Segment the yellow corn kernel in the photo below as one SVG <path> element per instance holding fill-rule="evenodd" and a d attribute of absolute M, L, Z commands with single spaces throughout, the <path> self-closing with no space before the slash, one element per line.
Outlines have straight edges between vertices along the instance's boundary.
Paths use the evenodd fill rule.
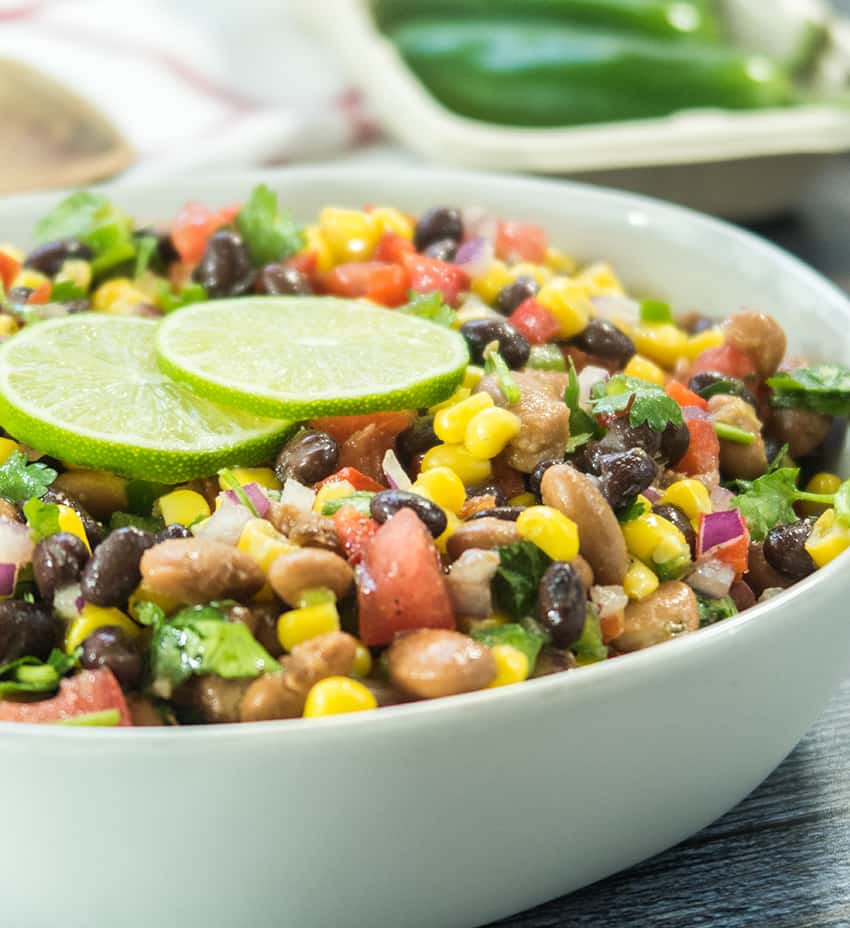
<path fill-rule="evenodd" d="M 806 492 L 818 494 L 834 494 L 838 489 L 842 481 L 838 475 L 828 472 L 818 472 L 810 479 L 805 488 Z M 804 515 L 817 517 L 829 507 L 825 504 L 808 502 L 799 504 Z M 4 459 L 0 453 L 0 463 Z"/>
<path fill-rule="evenodd" d="M 480 392 L 438 411 L 435 416 L 433 426 L 435 433 L 440 440 L 447 443 L 459 443 L 463 441 L 469 423 L 477 414 L 494 406 L 494 402 L 489 393 Z"/>
<path fill-rule="evenodd" d="M 379 232 L 379 237 L 386 233 L 393 233 L 409 240 L 413 238 L 414 224 L 405 214 L 395 208 L 387 207 L 377 207 L 370 212 L 373 222 L 377 225 Z"/>
<path fill-rule="evenodd" d="M 484 371 L 481 367 L 473 365 L 468 365 L 465 372 L 461 386 L 466 389 L 472 391 L 482 379 L 484 375 Z"/>
<path fill-rule="evenodd" d="M 490 684 L 488 688 L 495 688 L 525 681 L 528 677 L 530 669 L 528 657 L 524 652 L 510 645 L 504 644 L 497 644 L 492 647 L 491 651 L 496 662 L 497 672 L 496 676 Z"/>
<path fill-rule="evenodd" d="M 325 272 L 331 270 L 334 265 L 334 257 L 330 247 L 319 229 L 318 225 L 309 225 L 304 228 L 306 243 L 303 253 L 307 253 L 312 252 L 316 254 L 317 261 L 316 266 L 316 270 L 320 272 Z"/>
<path fill-rule="evenodd" d="M 277 629 L 278 640 L 283 648 L 289 653 L 297 644 L 327 633 L 340 630 L 339 616 L 335 602 L 327 601 L 311 605 L 307 605 L 281 614 L 278 620 Z"/>
<path fill-rule="evenodd" d="M 555 561 L 571 561 L 579 554 L 579 536 L 577 524 L 558 510 L 548 506 L 540 506 L 535 505 L 527 508 L 521 513 L 515 524 L 520 537 L 533 543 Z"/>
<path fill-rule="evenodd" d="M 435 539 L 435 544 L 439 551 L 443 554 L 447 553 L 447 541 L 457 530 L 460 525 L 463 524 L 462 520 L 452 512 L 444 510 L 447 518 L 447 526 L 443 533 Z"/>
<path fill-rule="evenodd" d="M 658 386 L 663 386 L 665 382 L 665 373 L 660 367 L 650 360 L 646 358 L 636 354 L 630 360 L 624 369 L 624 373 L 628 376 L 643 380 L 654 384 Z"/>
<path fill-rule="evenodd" d="M 19 444 L 8 438 L 2 437 L 0 440 L 0 465 L 4 464 L 16 451 L 22 451 L 21 447 Z"/>
<path fill-rule="evenodd" d="M 177 489 L 162 496 L 156 501 L 161 515 L 166 524 L 179 524 L 188 527 L 197 521 L 209 517 L 211 513 L 209 505 L 202 495 L 194 491 L 186 489 Z"/>
<path fill-rule="evenodd" d="M 246 522 L 241 532 L 237 546 L 238 550 L 249 555 L 257 562 L 264 574 L 268 574 L 272 564 L 279 557 L 295 550 L 296 546 L 292 544 L 267 521 L 260 518 L 254 518 Z"/>
<path fill-rule="evenodd" d="M 66 632 L 65 645 L 66 652 L 70 653 L 80 646 L 87 637 L 98 629 L 107 626 L 116 626 L 120 628 L 131 637 L 138 637 L 141 630 L 126 614 L 116 608 L 104 608 L 86 602 L 79 614 L 69 625 Z"/>
<path fill-rule="evenodd" d="M 339 499 L 351 496 L 355 491 L 353 485 L 347 481 L 338 481 L 324 486 L 319 489 L 316 495 L 313 505 L 313 512 L 321 514 L 324 505 L 332 500 Z"/>
<path fill-rule="evenodd" d="M 72 508 L 63 504 L 59 504 L 59 509 L 58 526 L 60 531 L 66 532 L 75 535 L 83 541 L 89 551 L 91 550 L 82 521 L 76 511 Z"/>
<path fill-rule="evenodd" d="M 327 207 L 321 211 L 319 218 L 319 229 L 323 238 L 328 245 L 336 263 L 368 260 L 372 255 L 382 232 L 381 226 L 375 221 L 372 214 L 356 210 Z"/>
<path fill-rule="evenodd" d="M 650 512 L 620 525 L 629 553 L 645 563 L 654 567 L 661 567 L 665 565 L 673 565 L 672 570 L 690 561 L 690 549 L 687 541 L 681 531 L 670 521 Z"/>
<path fill-rule="evenodd" d="M 500 290 L 513 282 L 513 275 L 504 262 L 495 260 L 483 275 L 473 278 L 471 282 L 471 289 L 486 303 L 490 304 L 494 303 Z"/>
<path fill-rule="evenodd" d="M 575 278 L 576 282 L 587 288 L 590 296 L 609 295 L 623 295 L 625 291 L 618 277 L 612 267 L 603 261 L 586 266 Z"/>
<path fill-rule="evenodd" d="M 2 243 L 0 246 L 0 252 L 11 258 L 19 263 L 23 263 L 25 258 L 25 254 L 21 248 L 14 244 L 10 243 Z"/>
<path fill-rule="evenodd" d="M 553 247 L 549 247 L 546 252 L 545 263 L 546 267 L 559 274 L 570 275 L 574 274 L 577 268 L 577 262 L 570 256 Z"/>
<path fill-rule="evenodd" d="M 464 401 L 470 397 L 471 393 L 471 389 L 463 385 L 457 387 L 449 398 L 439 403 L 434 405 L 428 409 L 429 414 L 435 415 L 442 410 L 447 409 Z"/>
<path fill-rule="evenodd" d="M 672 483 L 664 492 L 660 500 L 661 504 L 670 504 L 675 505 L 682 510 L 691 522 L 698 524 L 700 515 L 712 513 L 712 505 L 709 493 L 704 484 L 696 479 L 686 478 Z"/>
<path fill-rule="evenodd" d="M 168 615 L 175 611 L 181 605 L 181 601 L 160 592 L 150 589 L 146 587 L 143 580 L 131 594 L 128 600 L 128 612 L 133 619 L 138 619 L 137 604 L 143 602 L 151 602 L 158 606 Z"/>
<path fill-rule="evenodd" d="M 0 314 L 0 338 L 12 335 L 19 330 L 19 326 L 15 319 L 11 315 L 5 314 Z"/>
<path fill-rule="evenodd" d="M 456 514 L 460 512 L 466 498 L 466 492 L 462 481 L 455 472 L 445 467 L 437 467 L 420 474 L 412 486 L 411 491 L 425 497 L 448 511 Z"/>
<path fill-rule="evenodd" d="M 508 499 L 507 504 L 512 507 L 521 507 L 523 508 L 535 505 L 537 500 L 533 493 L 526 492 Z"/>
<path fill-rule="evenodd" d="M 357 641 L 354 660 L 351 672 L 354 677 L 362 678 L 368 677 L 372 667 L 372 658 L 369 650 L 362 642 Z"/>
<path fill-rule="evenodd" d="M 688 337 L 685 332 L 674 325 L 667 323 L 645 323 L 631 329 L 629 333 L 639 353 L 654 362 L 668 369 L 672 368 L 678 359 L 683 356 L 687 345 Z"/>
<path fill-rule="evenodd" d="M 837 522 L 834 509 L 829 508 L 816 520 L 811 534 L 805 543 L 804 547 L 818 567 L 822 567 L 829 563 L 850 546 L 850 531 Z"/>
<path fill-rule="evenodd" d="M 521 430 L 521 422 L 518 416 L 506 409 L 494 406 L 477 413 L 467 424 L 463 440 L 466 449 L 476 458 L 491 459 L 499 455 L 507 445 Z"/>
<path fill-rule="evenodd" d="M 268 489 L 281 490 L 281 484 L 271 467 L 255 467 L 251 468 L 243 467 L 235 467 L 230 471 L 242 487 L 252 483 L 256 483 L 260 486 Z M 222 483 L 220 478 L 220 484 L 222 490 L 231 488 Z"/>
<path fill-rule="evenodd" d="M 547 266 L 528 262 L 522 262 L 512 266 L 509 270 L 514 281 L 520 277 L 529 277 L 535 281 L 541 287 L 553 279 L 553 273 Z"/>
<path fill-rule="evenodd" d="M 90 286 L 92 281 L 92 269 L 91 265 L 88 261 L 81 259 L 75 259 L 71 258 L 64 261 L 58 274 L 55 279 L 57 283 L 70 282 L 84 292 L 88 292 Z"/>
<path fill-rule="evenodd" d="M 38 271 L 28 268 L 21 268 L 12 281 L 11 288 L 25 287 L 32 290 L 36 290 L 45 283 L 49 282 L 50 278 Z"/>
<path fill-rule="evenodd" d="M 692 362 L 701 352 L 711 348 L 718 347 L 724 343 L 724 337 L 722 331 L 718 328 L 712 328 L 691 336 L 687 340 L 681 355 Z"/>
<path fill-rule="evenodd" d="M 560 324 L 560 338 L 570 338 L 577 335 L 585 329 L 592 315 L 592 305 L 585 287 L 565 277 L 560 277 L 554 279 L 540 289 L 535 300 L 551 313 Z"/>
<path fill-rule="evenodd" d="M 377 708 L 377 700 L 371 691 L 361 683 L 348 677 L 335 676 L 324 678 L 315 684 L 308 692 L 303 713 L 303 718 L 314 718 L 369 710 Z"/>
<path fill-rule="evenodd" d="M 107 281 L 100 285 L 94 292 L 92 299 L 93 308 L 98 311 L 121 315 L 129 314 L 138 304 L 150 302 L 146 294 L 138 288 L 128 278 L 116 278 Z"/>
<path fill-rule="evenodd" d="M 470 454 L 462 444 L 442 444 L 429 449 L 422 458 L 421 472 L 424 473 L 436 468 L 447 467 L 457 475 L 465 486 L 482 482 L 491 476 L 492 470 L 490 461 L 478 459 Z"/>
<path fill-rule="evenodd" d="M 652 570 L 639 560 L 632 560 L 629 566 L 623 581 L 623 587 L 626 594 L 631 600 L 638 601 L 644 599 L 653 593 L 659 587 L 659 580 L 657 576 Z"/>

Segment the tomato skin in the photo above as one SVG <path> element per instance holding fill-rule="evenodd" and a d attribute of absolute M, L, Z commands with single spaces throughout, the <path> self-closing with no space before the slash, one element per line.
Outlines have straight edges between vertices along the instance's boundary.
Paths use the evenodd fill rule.
<path fill-rule="evenodd" d="M 62 679 L 57 695 L 49 699 L 29 703 L 0 700 L 0 721 L 35 723 L 49 723 L 89 713 L 117 708 L 120 716 L 119 726 L 133 726 L 132 718 L 117 679 L 108 668 L 83 671 L 73 677 Z"/>
<path fill-rule="evenodd" d="M 750 383 L 758 379 L 756 366 L 752 359 L 744 352 L 728 344 L 724 344 L 701 352 L 694 361 L 690 371 L 690 376 L 703 371 L 714 371 Z"/>
<path fill-rule="evenodd" d="M 390 307 L 397 307 L 406 304 L 410 281 L 408 273 L 405 268 L 398 265 L 388 264 L 375 269 L 370 278 L 366 294 L 366 298 L 378 304 Z"/>
<path fill-rule="evenodd" d="M 10 288 L 21 267 L 21 263 L 16 259 L 0 250 L 0 282 L 5 290 Z"/>
<path fill-rule="evenodd" d="M 353 507 L 346 505 L 337 510 L 333 517 L 338 538 L 350 563 L 355 565 L 360 563 L 372 539 L 377 532 L 380 526 L 375 520 L 361 513 Z"/>
<path fill-rule="evenodd" d="M 376 247 L 373 257 L 375 261 L 397 264 L 402 264 L 405 256 L 416 253 L 415 247 L 411 241 L 395 233 L 388 232 L 383 234 Z"/>
<path fill-rule="evenodd" d="M 707 401 L 678 381 L 672 380 L 665 385 L 665 392 L 681 407 L 694 406 L 704 410 L 708 410 L 708 405 Z"/>
<path fill-rule="evenodd" d="M 346 262 L 319 276 L 320 289 L 329 294 L 344 298 L 365 298 L 386 306 L 398 306 L 407 301 L 407 292 L 410 284 L 408 272 L 402 266 L 375 261 L 367 262 Z"/>
<path fill-rule="evenodd" d="M 192 264 L 197 263 L 203 255 L 209 237 L 218 229 L 232 222 L 240 210 L 240 206 L 230 206 L 216 211 L 199 202 L 190 201 L 179 210 L 171 226 L 171 235 L 172 241 L 182 261 Z"/>
<path fill-rule="evenodd" d="M 444 301 L 451 306 L 458 306 L 460 293 L 468 289 L 470 281 L 466 272 L 458 266 L 415 253 L 403 255 L 403 263 L 410 276 L 410 289 L 419 294 L 426 294 L 438 291 L 442 293 Z"/>
<path fill-rule="evenodd" d="M 297 254 L 288 259 L 286 264 L 303 274 L 309 281 L 312 288 L 316 289 L 318 282 L 318 253 L 315 251 L 305 251 Z"/>
<path fill-rule="evenodd" d="M 689 475 L 695 475 L 716 472 L 719 468 L 720 443 L 711 421 L 704 419 L 692 418 L 686 422 L 690 435 L 690 444 L 684 457 L 673 466 L 675 471 Z"/>
<path fill-rule="evenodd" d="M 42 305 L 49 302 L 52 286 L 51 281 L 45 281 L 27 297 L 26 301 L 27 305 Z"/>
<path fill-rule="evenodd" d="M 538 303 L 532 297 L 521 303 L 507 319 L 532 345 L 541 345 L 547 343 L 560 333 L 560 325 L 551 313 Z"/>
<path fill-rule="evenodd" d="M 342 444 L 356 432 L 360 431 L 370 425 L 374 425 L 383 433 L 396 435 L 408 428 L 416 418 L 416 411 L 389 411 L 369 414 L 315 418 L 309 422 L 311 428 L 324 431 L 331 435 L 338 444 Z"/>
<path fill-rule="evenodd" d="M 438 553 L 431 535 L 411 509 L 401 509 L 380 527 L 369 545 L 358 571 L 359 635 L 366 646 L 389 644 L 398 633 L 421 628 L 455 629 L 455 617 Z"/>
<path fill-rule="evenodd" d="M 541 263 L 545 260 L 548 247 L 547 234 L 543 228 L 535 225 L 518 222 L 498 222 L 495 243 L 495 249 L 496 257 L 502 260 L 516 260 L 537 263 Z"/>
<path fill-rule="evenodd" d="M 348 482 L 357 491 L 362 491 L 377 492 L 385 490 L 386 488 L 355 468 L 349 466 L 342 468 L 316 485 L 316 490 L 320 489 L 324 486 L 342 482 Z"/>

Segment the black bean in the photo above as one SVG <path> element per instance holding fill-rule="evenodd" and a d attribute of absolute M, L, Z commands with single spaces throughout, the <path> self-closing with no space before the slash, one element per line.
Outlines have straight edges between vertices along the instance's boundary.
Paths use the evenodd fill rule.
<path fill-rule="evenodd" d="M 730 589 L 730 595 L 735 605 L 739 612 L 749 608 L 756 604 L 756 597 L 750 586 L 744 580 L 734 581 Z"/>
<path fill-rule="evenodd" d="M 155 257 L 162 267 L 166 267 L 180 257 L 169 233 L 149 227 L 144 227 L 133 231 L 133 238 L 137 240 L 147 236 L 156 239 Z"/>
<path fill-rule="evenodd" d="M 424 250 L 424 254 L 439 261 L 449 262 L 453 261 L 456 255 L 458 247 L 458 241 L 451 238 L 442 238 L 430 243 Z"/>
<path fill-rule="evenodd" d="M 497 507 L 501 507 L 505 506 L 507 502 L 507 498 L 503 490 L 497 484 L 486 482 L 469 485 L 467 488 L 467 498 L 470 500 L 480 497 L 488 496 L 493 498 Z"/>
<path fill-rule="evenodd" d="M 611 421 L 605 434 L 601 439 L 589 442 L 580 448 L 571 458 L 571 462 L 577 469 L 586 474 L 601 475 L 603 460 L 608 455 L 626 452 L 636 448 L 645 451 L 651 458 L 658 454 L 662 441 L 662 434 L 654 430 L 646 424 L 636 427 L 631 426 L 627 418 L 619 417 Z"/>
<path fill-rule="evenodd" d="M 815 571 L 816 566 L 804 546 L 812 531 L 813 526 L 811 521 L 803 519 L 791 524 L 776 526 L 769 531 L 764 541 L 763 554 L 769 565 L 785 576 L 795 581 L 801 580 Z"/>
<path fill-rule="evenodd" d="M 548 567 L 541 580 L 536 607 L 537 619 L 544 631 L 548 632 L 555 646 L 562 649 L 570 648 L 581 636 L 585 623 L 587 603 L 585 589 L 577 572 L 571 564 L 564 562 L 555 562 Z"/>
<path fill-rule="evenodd" d="M 690 443 L 690 431 L 686 423 L 675 424 L 670 422 L 661 434 L 660 451 L 663 458 L 672 466 L 678 463 L 687 453 Z"/>
<path fill-rule="evenodd" d="M 409 467 L 416 456 L 425 452 L 441 442 L 433 430 L 433 416 L 420 416 L 415 421 L 412 426 L 397 435 L 395 448 L 398 457 L 403 466 Z"/>
<path fill-rule="evenodd" d="M 635 345 L 629 337 L 609 321 L 602 319 L 592 319 L 584 330 L 572 340 L 572 344 L 587 353 L 603 359 L 618 362 L 624 364 L 636 353 Z"/>
<path fill-rule="evenodd" d="M 413 510 L 434 537 L 439 537 L 447 528 L 447 517 L 442 508 L 424 497 L 406 491 L 390 489 L 376 493 L 372 498 L 370 504 L 370 511 L 373 518 L 380 523 L 384 523 L 393 515 L 401 509 L 406 508 Z"/>
<path fill-rule="evenodd" d="M 757 409 L 758 401 L 750 389 L 739 379 L 714 371 L 700 371 L 691 378 L 688 384 L 689 389 L 706 399 L 717 394 L 733 395 L 741 398 Z"/>
<path fill-rule="evenodd" d="M 151 533 L 129 526 L 114 530 L 94 551 L 81 576 L 81 592 L 86 601 L 99 606 L 117 606 L 123 604 L 141 580 L 140 561 L 144 552 L 155 544 L 155 536 Z"/>
<path fill-rule="evenodd" d="M 468 521 L 484 518 L 494 518 L 506 521 L 516 521 L 524 510 L 524 507 L 518 506 L 497 506 L 495 507 L 478 511 L 469 517 Z"/>
<path fill-rule="evenodd" d="M 210 297 L 217 298 L 237 296 L 249 292 L 253 287 L 255 275 L 246 247 L 241 237 L 233 231 L 223 229 L 214 233 L 208 241 L 203 255 L 193 274 L 193 280 L 203 285 Z"/>
<path fill-rule="evenodd" d="M 278 480 L 283 484 L 287 479 L 291 478 L 305 485 L 311 485 L 326 478 L 335 471 L 339 456 L 338 445 L 330 434 L 318 430 L 309 430 L 298 435 L 282 448 L 277 457 L 274 468 Z"/>
<path fill-rule="evenodd" d="M 47 602 L 51 602 L 56 591 L 78 581 L 89 557 L 89 552 L 82 540 L 77 536 L 67 532 L 58 532 L 39 541 L 34 550 L 32 562 L 34 581 L 42 598 Z"/>
<path fill-rule="evenodd" d="M 76 498 L 63 490 L 49 488 L 42 498 L 44 502 L 68 506 L 76 512 L 82 522 L 90 547 L 93 549 L 102 542 L 106 535 L 106 530 L 103 524 L 94 518 Z"/>
<path fill-rule="evenodd" d="M 87 669 L 107 668 L 113 673 L 122 687 L 129 689 L 137 688 L 141 682 L 143 666 L 141 655 L 133 642 L 124 630 L 117 626 L 101 626 L 83 641 L 82 646 L 81 665 Z"/>
<path fill-rule="evenodd" d="M 563 459 L 547 459 L 538 463 L 532 472 L 528 479 L 528 485 L 529 491 L 539 500 L 541 496 L 541 491 L 540 487 L 543 476 L 548 469 L 554 465 L 563 463 Z"/>
<path fill-rule="evenodd" d="M 35 248 L 27 256 L 23 265 L 51 277 L 55 276 L 60 271 L 64 261 L 71 258 L 76 259 L 90 260 L 93 256 L 93 249 L 76 239 L 63 239 L 45 243 Z"/>
<path fill-rule="evenodd" d="M 696 535 L 689 519 L 684 511 L 679 507 L 673 504 L 656 504 L 651 508 L 654 513 L 672 523 L 684 536 L 688 543 L 691 550 L 692 556 L 696 554 Z"/>
<path fill-rule="evenodd" d="M 463 225 L 461 215 L 457 209 L 448 207 L 434 207 L 424 212 L 417 221 L 414 233 L 414 243 L 417 251 L 422 252 L 431 244 L 442 239 L 449 239 L 459 243 L 463 237 Z"/>
<path fill-rule="evenodd" d="M 62 624 L 52 613 L 50 609 L 40 604 L 11 599 L 0 601 L 0 664 L 5 664 L 21 657 L 28 656 L 45 660 L 53 648 L 61 646 Z"/>
<path fill-rule="evenodd" d="M 651 485 L 656 478 L 658 469 L 654 460 L 641 448 L 634 448 L 628 451 L 603 456 L 600 463 L 600 489 L 611 507 L 616 510 L 627 504 Z"/>
<path fill-rule="evenodd" d="M 539 285 L 532 277 L 525 275 L 520 275 L 511 283 L 502 288 L 497 295 L 494 309 L 506 316 L 510 315 L 515 309 L 528 299 L 534 297 L 539 290 Z"/>
<path fill-rule="evenodd" d="M 191 531 L 184 525 L 177 523 L 173 523 L 166 526 L 155 535 L 155 543 L 159 543 L 163 541 L 174 539 L 184 539 L 193 537 Z"/>
<path fill-rule="evenodd" d="M 281 263 L 264 265 L 259 271 L 256 278 L 255 287 L 257 293 L 269 295 L 309 295 L 313 292 L 307 277 L 297 269 Z"/>
<path fill-rule="evenodd" d="M 530 345 L 527 339 L 504 318 L 486 318 L 468 321 L 462 325 L 460 331 L 467 343 L 473 364 L 484 364 L 483 352 L 490 343 L 497 342 L 499 352 L 510 369 L 521 369 L 527 362 L 530 355 Z"/>

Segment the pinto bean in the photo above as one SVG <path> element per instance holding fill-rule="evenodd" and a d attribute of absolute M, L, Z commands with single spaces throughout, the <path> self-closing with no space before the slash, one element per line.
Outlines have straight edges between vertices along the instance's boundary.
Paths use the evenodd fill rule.
<path fill-rule="evenodd" d="M 20 512 L 16 506 L 8 500 L 0 498 L 0 518 L 4 518 L 13 522 L 18 522 L 22 521 Z"/>
<path fill-rule="evenodd" d="M 575 570 L 585 590 L 589 591 L 594 584 L 594 574 L 592 569 L 584 557 L 579 555 L 569 562 Z"/>
<path fill-rule="evenodd" d="M 624 613 L 625 631 L 611 643 L 619 651 L 635 651 L 670 639 L 684 633 L 696 630 L 699 626 L 699 611 L 696 596 L 690 587 L 679 581 L 668 581 L 660 585 L 654 593 L 639 602 L 630 602 Z"/>
<path fill-rule="evenodd" d="M 332 552 L 318 548 L 302 548 L 278 557 L 271 566 L 268 577 L 270 585 L 283 600 L 293 606 L 297 605 L 299 598 L 305 590 L 320 588 L 330 588 L 338 599 L 343 598 L 353 585 L 353 571 L 347 562 L 340 556 Z"/>
<path fill-rule="evenodd" d="M 766 589 L 785 589 L 793 583 L 792 579 L 782 574 L 771 565 L 765 557 L 763 549 L 763 542 L 752 542 L 749 547 L 748 562 L 748 571 L 745 576 L 746 581 L 756 596 L 760 596 Z"/>
<path fill-rule="evenodd" d="M 147 588 L 153 592 L 168 596 L 182 603 L 200 604 L 219 599 L 247 600 L 260 590 L 264 582 L 264 576 L 259 566 L 250 556 L 227 544 L 207 539 L 195 538 L 191 539 L 173 539 L 162 542 L 145 551 L 140 564 L 141 574 Z"/>
<path fill-rule="evenodd" d="M 723 439 L 720 440 L 720 459 L 721 471 L 728 477 L 734 478 L 753 479 L 766 472 L 768 463 L 764 440 L 761 434 L 762 424 L 752 406 L 742 398 L 726 394 L 720 394 L 711 397 L 708 402 L 708 409 L 716 422 L 727 424 L 740 429 L 754 436 L 752 444 L 746 445 Z"/>
<path fill-rule="evenodd" d="M 815 451 L 824 442 L 831 427 L 832 417 L 803 409 L 774 409 L 771 414 L 769 430 L 780 444 L 788 444 L 789 454 L 795 459 L 803 457 Z"/>
<path fill-rule="evenodd" d="M 272 501 L 267 517 L 277 530 L 286 535 L 293 543 L 304 547 L 321 548 L 338 553 L 341 549 L 333 519 L 301 510 L 294 506 Z"/>
<path fill-rule="evenodd" d="M 207 723 L 230 723 L 240 721 L 240 705 L 251 681 L 247 678 L 226 679 L 211 673 L 191 678 L 174 692 L 173 699 L 176 706 L 190 711 Z"/>
<path fill-rule="evenodd" d="M 726 319 L 722 325 L 726 343 L 749 355 L 756 365 L 759 375 L 763 378 L 772 375 L 777 369 L 785 354 L 787 342 L 783 329 L 770 315 L 756 311 L 742 311 Z"/>
<path fill-rule="evenodd" d="M 421 629 L 399 638 L 390 646 L 388 657 L 390 679 L 401 690 L 419 698 L 432 698 L 459 694 L 484 688 L 495 678 L 497 671 L 496 662 L 489 648 L 458 632 L 434 629 Z"/>
<path fill-rule="evenodd" d="M 541 481 L 541 492 L 543 503 L 558 509 L 574 521 L 578 527 L 581 553 L 592 570 L 597 584 L 606 585 L 621 585 L 628 566 L 628 556 L 624 539 L 614 512 L 601 493 L 589 478 L 569 465 L 561 464 L 548 468 Z"/>
<path fill-rule="evenodd" d="M 502 520 L 497 518 L 488 517 L 470 521 L 460 525 L 447 541 L 447 552 L 452 560 L 459 558 L 463 552 L 471 548 L 490 549 L 519 541 L 520 537 L 517 531 L 515 522 Z"/>

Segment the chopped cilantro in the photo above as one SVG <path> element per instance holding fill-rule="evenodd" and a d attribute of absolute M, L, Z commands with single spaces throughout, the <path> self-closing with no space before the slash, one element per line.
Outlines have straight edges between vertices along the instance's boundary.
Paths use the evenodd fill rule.
<path fill-rule="evenodd" d="M 500 546 L 496 549 L 500 559 L 500 565 L 492 583 L 497 604 L 513 618 L 517 620 L 534 613 L 540 581 L 552 561 L 543 551 L 531 542 L 522 541 L 511 544 Z"/>
<path fill-rule="evenodd" d="M 61 511 L 58 504 L 42 502 L 38 497 L 32 497 L 23 506 L 23 513 L 25 517 L 34 541 L 38 541 L 61 530 L 59 522 Z"/>
<path fill-rule="evenodd" d="M 593 663 L 606 659 L 608 655 L 608 649 L 603 640 L 598 612 L 592 603 L 587 603 L 585 623 L 580 638 L 571 648 L 576 657 L 578 663 L 582 665 Z"/>
<path fill-rule="evenodd" d="M 583 445 L 601 435 L 601 430 L 593 416 L 579 405 L 580 387 L 573 359 L 569 357 L 569 380 L 565 391 L 564 400 L 570 411 L 570 418 L 569 423 L 570 435 L 565 451 L 570 454 Z"/>
<path fill-rule="evenodd" d="M 282 260 L 298 251 L 302 247 L 304 240 L 303 234 L 288 214 L 279 210 L 277 195 L 263 183 L 254 188 L 248 201 L 241 209 L 236 218 L 236 225 L 243 238 L 253 263 L 258 266 Z"/>
<path fill-rule="evenodd" d="M 53 281 L 51 286 L 50 301 L 55 303 L 67 302 L 85 298 L 87 293 L 72 280 L 63 280 L 61 281 Z"/>
<path fill-rule="evenodd" d="M 136 244 L 137 248 L 133 278 L 139 278 L 147 271 L 148 267 L 155 256 L 158 248 L 158 241 L 156 237 L 152 235 L 140 235 L 136 240 Z"/>
<path fill-rule="evenodd" d="M 639 315 L 639 321 L 642 323 L 657 324 L 673 324 L 673 314 L 670 305 L 662 301 L 650 299 L 646 299 L 640 302 Z"/>
<path fill-rule="evenodd" d="M 485 348 L 484 354 L 485 366 L 485 374 L 495 374 L 500 390 L 509 404 L 513 405 L 521 402 L 521 393 L 512 376 L 507 364 L 498 350 L 498 342 L 493 342 Z"/>
<path fill-rule="evenodd" d="M 134 618 L 142 625 L 150 627 L 157 627 L 165 621 L 166 617 L 164 610 L 157 604 L 153 602 L 145 600 L 136 602 L 134 606 Z"/>
<path fill-rule="evenodd" d="M 46 465 L 38 462 L 30 464 L 25 454 L 16 450 L 12 454 L 0 468 L 0 496 L 14 503 L 21 503 L 33 497 L 39 498 L 44 495 L 57 476 L 57 472 Z"/>
<path fill-rule="evenodd" d="M 529 664 L 529 675 L 533 672 L 537 658 L 545 640 L 541 633 L 529 629 L 517 623 L 510 623 L 498 626 L 485 627 L 472 632 L 471 637 L 489 647 L 502 644 L 511 646 L 525 654 Z"/>
<path fill-rule="evenodd" d="M 618 374 L 611 378 L 605 386 L 605 394 L 594 401 L 594 413 L 611 415 L 627 411 L 630 424 L 635 428 L 645 424 L 655 431 L 662 432 L 669 424 L 680 425 L 683 421 L 681 407 L 661 388 L 648 382 L 622 374 Z"/>
<path fill-rule="evenodd" d="M 444 302 L 442 294 L 438 291 L 422 295 L 409 291 L 410 301 L 399 308 L 397 312 L 418 317 L 442 326 L 451 328 L 456 320 L 457 312 Z"/>
<path fill-rule="evenodd" d="M 768 379 L 767 383 L 772 391 L 771 403 L 775 406 L 786 408 L 804 408 L 816 412 L 834 416 L 850 416 L 850 368 L 835 364 L 824 364 L 811 367 L 781 372 Z"/>
<path fill-rule="evenodd" d="M 698 606 L 700 627 L 704 627 L 737 614 L 738 610 L 732 598 L 728 595 L 718 599 L 708 597 L 701 594 L 696 594 Z"/>
<path fill-rule="evenodd" d="M 618 521 L 622 524 L 633 520 L 645 514 L 648 510 L 647 506 L 645 502 L 635 497 L 630 503 L 616 513 Z"/>
<path fill-rule="evenodd" d="M 54 648 L 45 663 L 36 658 L 25 656 L 0 667 L 0 699 L 10 695 L 23 694 L 51 693 L 58 688 L 61 678 L 75 668 L 82 652 L 80 648 L 69 654 Z"/>

